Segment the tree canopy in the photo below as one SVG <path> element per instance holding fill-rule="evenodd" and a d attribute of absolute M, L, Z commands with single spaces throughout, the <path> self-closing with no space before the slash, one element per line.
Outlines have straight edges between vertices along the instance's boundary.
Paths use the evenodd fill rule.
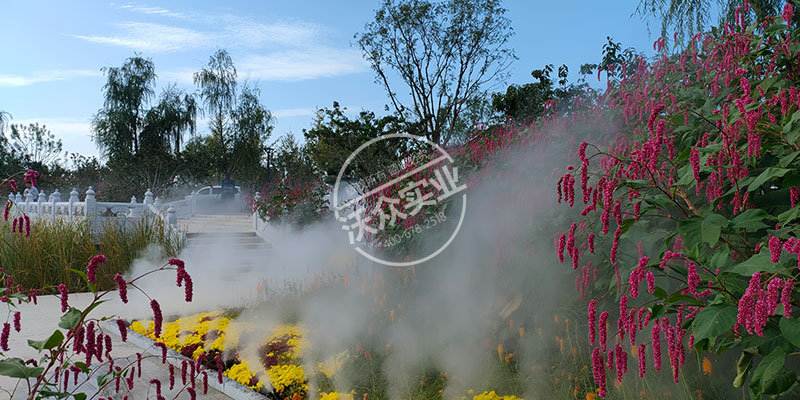
<path fill-rule="evenodd" d="M 506 45 L 513 32 L 511 24 L 498 0 L 451 0 L 435 3 L 425 0 L 384 0 L 373 21 L 366 24 L 364 32 L 354 36 L 376 75 L 376 82 L 385 89 L 395 112 L 415 119 L 424 130 L 425 135 L 434 142 L 446 144 L 454 135 L 460 117 L 469 103 L 485 95 L 486 86 L 500 82 L 507 76 L 507 69 L 516 56 Z M 403 89 L 408 90 L 407 95 L 397 93 Z"/>

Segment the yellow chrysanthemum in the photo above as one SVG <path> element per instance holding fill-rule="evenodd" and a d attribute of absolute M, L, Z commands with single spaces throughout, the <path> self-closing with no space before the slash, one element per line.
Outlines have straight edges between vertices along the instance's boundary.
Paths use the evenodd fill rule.
<path fill-rule="evenodd" d="M 495 391 L 487 392 L 486 391 L 482 393 L 474 396 L 472 400 L 524 400 L 512 395 L 508 396 L 502 396 L 498 395 Z"/>
<path fill-rule="evenodd" d="M 140 334 L 145 335 L 147 334 L 146 330 L 143 325 L 141 321 L 135 321 L 130 325 L 130 329 L 135 332 Z"/>
<path fill-rule="evenodd" d="M 224 376 L 225 375 L 239 383 L 248 386 L 252 389 L 256 390 L 260 389 L 263 385 L 259 380 L 254 386 L 249 386 L 253 376 L 246 362 L 242 361 L 236 364 L 224 372 Z"/>
<path fill-rule="evenodd" d="M 304 390 L 307 390 L 307 384 L 305 384 L 305 378 L 302 366 L 287 364 L 277 365 L 271 368 L 267 371 L 275 390 L 279 392 L 289 386 L 299 383 Z"/>
<path fill-rule="evenodd" d="M 319 400 L 353 400 L 353 393 L 345 393 L 331 392 L 329 393 L 322 393 L 319 398 Z"/>

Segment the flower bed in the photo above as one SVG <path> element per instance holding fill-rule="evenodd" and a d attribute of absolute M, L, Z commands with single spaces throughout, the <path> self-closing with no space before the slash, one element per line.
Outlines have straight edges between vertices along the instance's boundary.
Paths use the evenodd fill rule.
<path fill-rule="evenodd" d="M 262 327 L 252 324 L 232 321 L 220 311 L 196 314 L 165 323 L 161 337 L 156 337 L 154 321 L 135 321 L 130 325 L 130 329 L 170 348 L 196 361 L 206 368 L 217 371 L 219 382 L 224 375 L 262 394 L 273 394 L 282 398 L 300 399 L 305 397 L 308 387 L 301 363 L 303 345 L 300 327 L 292 325 L 279 325 L 265 333 Z M 253 355 L 243 356 L 244 346 L 240 346 L 240 337 L 256 338 L 261 336 Z M 267 389 L 272 382 L 272 393 Z M 268 375 L 269 380 L 262 379 Z"/>
<path fill-rule="evenodd" d="M 215 371 L 217 380 L 222 383 L 223 375 L 271 399 L 300 400 L 310 398 L 309 388 L 309 375 L 319 380 L 330 380 L 355 358 L 347 350 L 335 354 L 316 364 L 310 375 L 303 368 L 303 356 L 310 347 L 304 336 L 308 334 L 301 325 L 282 324 L 266 329 L 262 325 L 234 320 L 220 310 L 186 316 L 164 324 L 161 335 L 156 337 L 155 321 L 135 321 L 130 324 L 129 329 L 155 342 L 157 347 L 164 343 L 164 355 L 169 348 L 195 361 L 207 369 Z M 355 391 L 348 393 L 318 390 L 316 397 L 322 400 L 367 400 L 367 393 L 357 397 Z M 523 400 L 515 396 L 502 396 L 493 391 L 476 392 L 471 390 L 461 400 Z M 197 375 L 204 375 L 203 380 L 207 383 L 208 375 L 197 370 Z M 171 373 L 185 375 L 185 371 L 174 371 L 170 368 Z M 184 362 L 181 369 L 186 369 L 192 365 Z M 361 357 L 371 358 L 367 350 Z"/>

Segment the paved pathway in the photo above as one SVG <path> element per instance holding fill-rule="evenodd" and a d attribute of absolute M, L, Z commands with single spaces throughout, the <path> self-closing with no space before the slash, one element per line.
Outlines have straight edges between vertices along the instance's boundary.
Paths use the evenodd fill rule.
<path fill-rule="evenodd" d="M 188 236 L 186 252 L 205 258 L 204 251 L 214 243 L 224 240 L 234 242 L 244 250 L 261 252 L 268 251 L 268 246 L 252 232 L 252 217 L 248 215 L 200 215 L 178 221 Z M 22 331 L 18 333 L 13 331 L 9 341 L 11 349 L 5 356 L 26 359 L 42 357 L 36 350 L 27 345 L 27 339 L 39 340 L 47 338 L 55 330 L 62 315 L 59 298 L 55 296 L 39 296 L 38 305 L 24 304 L 18 306 L 17 310 L 22 312 Z M 136 379 L 133 392 L 118 394 L 108 393 L 97 394 L 96 389 L 86 386 L 80 389 L 90 394 L 96 394 L 95 399 L 101 396 L 113 395 L 113 399 L 121 399 L 126 393 L 131 400 L 154 399 L 156 394 L 149 383 L 151 378 L 161 379 L 163 395 L 168 399 L 174 398 L 189 399 L 188 393 L 168 390 L 168 369 L 160 361 L 160 357 L 150 357 L 144 359 L 142 378 Z M 90 315 L 96 318 L 107 316 L 121 316 L 126 319 L 144 318 L 152 319 L 149 302 L 143 295 L 129 288 L 129 304 L 123 304 L 115 292 L 110 293 L 107 301 L 96 308 Z M 127 360 L 136 360 L 136 352 L 145 353 L 144 349 L 129 343 L 122 342 L 117 329 L 110 329 L 105 333 L 110 333 L 113 339 L 113 354 L 116 365 L 123 365 Z M 170 307 L 183 301 L 173 302 L 168 298 L 179 299 L 183 296 L 180 288 L 173 287 L 168 289 L 170 293 L 148 293 L 159 299 L 166 317 L 179 309 Z M 69 304 L 82 310 L 92 301 L 93 295 L 89 293 L 69 294 Z M 228 399 L 229 397 L 210 387 L 207 395 L 198 394 L 201 399 Z M 0 376 L 0 388 L 13 389 L 18 380 Z M 202 277 L 196 277 L 195 300 L 199 299 L 198 292 L 202 292 L 204 285 Z M 163 280 L 165 275 L 169 275 L 168 280 L 174 281 L 172 272 L 155 273 L 153 279 Z M 20 387 L 12 399 L 24 399 L 27 388 Z M 192 305 L 196 308 L 209 307 L 200 299 Z M 8 394 L 0 391 L 0 400 L 9 399 Z M 180 371 L 179 363 L 176 370 Z"/>

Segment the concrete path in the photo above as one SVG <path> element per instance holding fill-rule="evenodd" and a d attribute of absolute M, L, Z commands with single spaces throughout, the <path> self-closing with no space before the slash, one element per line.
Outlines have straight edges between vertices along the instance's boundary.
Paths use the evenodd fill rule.
<path fill-rule="evenodd" d="M 18 333 L 12 330 L 9 342 L 11 350 L 5 355 L 9 357 L 18 357 L 26 360 L 32 358 L 38 359 L 42 356 L 27 344 L 27 339 L 40 340 L 47 338 L 56 329 L 62 315 L 59 298 L 55 296 L 39 296 L 38 305 L 28 304 L 19 305 L 17 310 L 22 312 L 22 330 Z M 155 399 L 155 391 L 148 382 L 153 378 L 162 380 L 163 395 L 167 398 L 189 399 L 189 395 L 185 391 L 178 395 L 178 390 L 168 391 L 168 367 L 161 364 L 160 357 L 149 356 L 144 358 L 142 364 L 143 370 L 142 377 L 135 379 L 133 392 L 120 390 L 120 394 L 113 394 L 113 384 L 110 393 L 97 394 L 96 388 L 84 383 L 78 391 L 87 393 L 89 398 L 112 395 L 114 399 L 121 399 L 126 394 L 131 400 L 148 399 Z M 120 340 L 118 329 L 103 330 L 112 336 L 113 349 L 112 354 L 115 359 L 115 365 L 121 366 L 135 361 L 137 352 L 145 354 L 143 349 Z M 110 293 L 109 301 L 100 305 L 89 316 L 99 318 L 106 316 L 125 315 L 129 306 L 122 303 L 116 293 Z M 11 391 L 19 381 L 18 390 L 12 399 L 25 399 L 27 391 L 26 384 L 15 379 L 0 375 L 0 387 Z M 90 293 L 69 294 L 70 305 L 81 309 L 87 307 L 93 297 Z M 228 399 L 228 397 L 210 387 L 208 394 L 197 396 L 204 399 Z M 0 399 L 8 399 L 9 395 L 0 392 Z M 86 375 L 82 375 L 78 382 L 86 381 Z M 97 378 L 91 377 L 90 382 L 95 383 Z M 76 387 L 69 384 L 68 389 Z M 82 354 L 78 360 L 84 359 Z M 180 363 L 176 371 L 180 371 Z M 176 382 L 180 383 L 180 376 Z"/>
<path fill-rule="evenodd" d="M 187 271 L 195 273 L 195 301 L 188 307 L 183 301 L 183 289 L 174 287 L 174 272 L 160 272 L 147 277 L 140 285 L 150 295 L 158 299 L 165 316 L 210 310 L 215 308 L 215 304 L 199 294 L 225 284 L 224 280 L 200 268 L 201 260 L 210 260 L 216 257 L 228 257 L 225 253 L 247 254 L 247 259 L 259 259 L 252 254 L 262 256 L 268 254 L 270 246 L 253 232 L 252 215 L 231 212 L 226 215 L 200 215 L 178 220 L 182 230 L 187 233 L 186 249 L 181 255 L 187 263 Z M 55 296 L 39 296 L 38 305 L 23 304 L 9 310 L 9 322 L 15 311 L 22 311 L 21 332 L 12 331 L 9 342 L 11 350 L 6 353 L 6 357 L 18 357 L 24 360 L 32 358 L 38 359 L 42 356 L 27 344 L 28 339 L 39 340 L 46 339 L 56 329 L 62 315 L 59 298 Z M 97 389 L 85 384 L 80 390 L 96 398 L 111 396 L 115 399 L 120 399 L 127 394 L 131 400 L 156 399 L 155 390 L 149 382 L 153 378 L 162 380 L 162 393 L 168 399 L 174 398 L 189 399 L 188 392 L 168 391 L 168 366 L 161 364 L 160 357 L 144 357 L 142 378 L 136 378 L 133 392 L 114 394 L 112 384 L 112 393 L 97 393 Z M 138 319 L 153 319 L 148 298 L 129 286 L 129 304 L 123 304 L 115 291 L 102 299 L 108 300 L 90 313 L 91 318 L 120 317 L 127 320 Z M 108 329 L 110 324 L 102 323 L 102 329 L 112 336 L 115 365 L 122 366 L 136 360 L 136 352 L 144 354 L 148 351 L 131 343 L 121 342 L 117 328 Z M 83 310 L 93 299 L 92 293 L 75 293 L 68 296 L 70 305 Z M 198 399 L 228 399 L 231 398 L 210 387 L 208 394 L 204 395 L 198 389 Z M 231 274 L 231 272 L 249 272 L 255 267 L 236 261 L 239 270 L 227 270 L 225 276 L 231 277 L 247 274 Z M 12 391 L 19 380 L 0 376 L 0 388 Z M 24 399 L 27 389 L 25 382 L 19 382 L 20 386 L 12 399 Z M 134 265 L 134 271 L 151 270 L 155 264 L 142 263 Z M 8 393 L 0 391 L 0 400 L 9 399 Z M 222 249 L 218 243 L 232 243 Z M 175 368 L 179 374 L 181 365 L 179 361 Z M 92 376 L 91 381 L 96 383 L 96 378 Z"/>

